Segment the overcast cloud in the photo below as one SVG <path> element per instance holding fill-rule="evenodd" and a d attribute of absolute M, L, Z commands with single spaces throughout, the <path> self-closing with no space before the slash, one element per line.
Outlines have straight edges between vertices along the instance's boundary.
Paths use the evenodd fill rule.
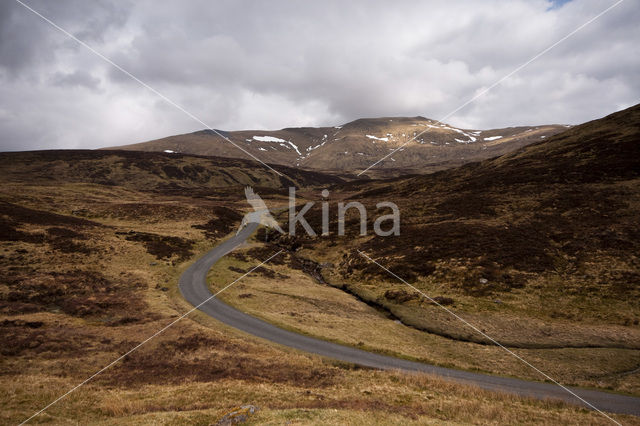
<path fill-rule="evenodd" d="M 438 120 L 489 85 L 606 8 L 614 0 L 575 0 L 567 3 L 542 0 L 396 1 L 171 1 L 24 1 L 213 127 L 230 130 L 303 126 L 338 125 L 360 117 L 421 115 Z M 203 129 L 201 125 L 61 33 L 12 0 L 0 1 L 0 150 L 87 148 L 125 144 Z M 446 121 L 460 127 L 481 129 L 522 124 L 581 123 L 640 102 L 640 9 L 636 0 L 626 1 Z"/>

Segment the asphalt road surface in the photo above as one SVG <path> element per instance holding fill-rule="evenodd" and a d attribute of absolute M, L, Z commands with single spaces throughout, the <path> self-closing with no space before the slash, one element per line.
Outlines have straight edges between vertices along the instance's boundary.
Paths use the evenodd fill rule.
<path fill-rule="evenodd" d="M 184 298 L 194 306 L 201 305 L 198 310 L 230 326 L 266 340 L 307 352 L 363 366 L 379 369 L 393 369 L 434 374 L 458 382 L 474 385 L 484 389 L 509 393 L 541 399 L 558 399 L 574 404 L 592 408 L 566 390 L 555 384 L 529 381 L 440 367 L 378 354 L 309 337 L 285 330 L 235 309 L 214 297 L 206 284 L 206 276 L 210 268 L 220 259 L 245 241 L 257 228 L 257 224 L 250 224 L 237 235 L 225 241 L 207 253 L 184 272 L 179 281 L 179 288 Z M 640 398 L 592 390 L 570 387 L 571 391 L 602 411 L 640 416 Z M 205 304 L 201 303 L 210 298 Z"/>

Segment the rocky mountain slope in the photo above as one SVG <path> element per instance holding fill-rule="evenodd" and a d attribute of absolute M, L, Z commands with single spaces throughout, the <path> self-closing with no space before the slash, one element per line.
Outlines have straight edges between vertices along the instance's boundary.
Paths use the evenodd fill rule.
<path fill-rule="evenodd" d="M 266 162 L 302 168 L 352 173 L 362 170 L 413 138 L 419 136 L 397 152 L 377 165 L 376 169 L 421 173 L 435 171 L 471 162 L 498 156 L 566 130 L 567 126 L 552 125 L 484 130 L 464 130 L 422 117 L 385 117 L 372 119 L 359 119 L 341 126 L 312 128 L 287 128 L 276 131 L 252 130 L 228 132 L 218 131 L 245 150 Z M 125 150 L 158 151 L 239 158 L 249 158 L 249 156 L 211 130 L 204 130 L 188 134 L 172 136 L 156 140 L 118 147 Z"/>

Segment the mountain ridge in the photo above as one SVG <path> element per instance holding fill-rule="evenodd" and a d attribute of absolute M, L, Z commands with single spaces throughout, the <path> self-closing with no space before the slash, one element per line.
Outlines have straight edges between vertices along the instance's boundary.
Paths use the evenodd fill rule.
<path fill-rule="evenodd" d="M 149 141 L 104 149 L 155 151 L 248 159 L 250 156 L 220 136 L 228 137 L 233 143 L 265 162 L 300 168 L 330 171 L 337 173 L 352 173 L 365 169 L 398 148 L 394 154 L 377 164 L 378 173 L 384 172 L 383 176 L 411 173 L 427 173 L 502 155 L 566 130 L 570 126 L 558 125 L 522 126 L 483 130 L 462 129 L 420 116 L 412 117 L 396 117 L 362 118 L 338 126 L 326 127 L 288 127 L 278 130 L 245 130 L 231 131 L 206 129 L 184 134 L 170 136 Z"/>

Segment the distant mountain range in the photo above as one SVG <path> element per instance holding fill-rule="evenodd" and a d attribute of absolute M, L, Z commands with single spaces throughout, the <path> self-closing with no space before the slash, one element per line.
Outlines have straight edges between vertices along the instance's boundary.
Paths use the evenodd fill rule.
<path fill-rule="evenodd" d="M 384 169 L 385 175 L 432 172 L 502 155 L 559 133 L 571 126 L 557 125 L 525 126 L 486 130 L 475 130 L 461 129 L 433 120 L 422 117 L 385 117 L 359 119 L 340 126 L 288 128 L 276 131 L 248 130 L 227 132 L 217 131 L 264 162 L 302 168 L 336 172 L 342 174 L 361 171 L 413 138 L 419 136 L 395 153 L 378 164 L 376 170 Z M 211 130 L 201 130 L 193 133 L 171 136 L 151 141 L 104 149 L 115 149 L 190 154 L 249 159 L 248 155 Z"/>

